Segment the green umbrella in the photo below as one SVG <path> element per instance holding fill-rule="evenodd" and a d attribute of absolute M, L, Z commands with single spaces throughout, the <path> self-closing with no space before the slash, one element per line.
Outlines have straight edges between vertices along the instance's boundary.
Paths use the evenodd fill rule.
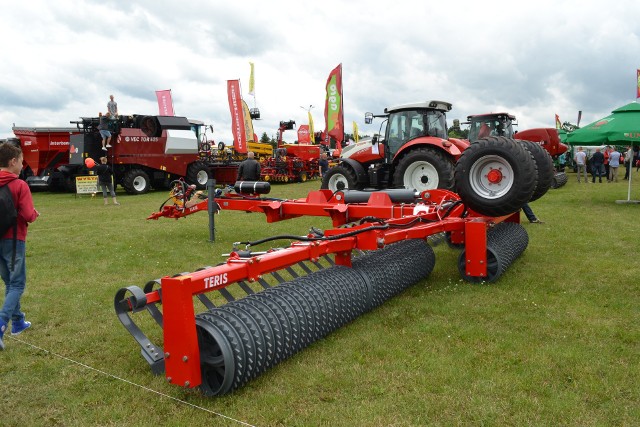
<path fill-rule="evenodd" d="M 636 102 L 632 102 L 624 106 L 613 110 L 612 114 L 588 125 L 567 134 L 566 140 L 569 145 L 577 145 L 629 145 L 640 144 L 640 105 Z"/>

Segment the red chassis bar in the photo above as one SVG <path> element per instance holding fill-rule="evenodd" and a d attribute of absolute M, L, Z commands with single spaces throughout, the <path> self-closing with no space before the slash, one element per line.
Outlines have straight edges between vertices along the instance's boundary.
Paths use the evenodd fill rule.
<path fill-rule="evenodd" d="M 486 277 L 486 228 L 503 221 L 519 222 L 519 213 L 496 218 L 482 216 L 466 209 L 457 194 L 444 190 L 432 190 L 421 195 L 422 204 L 393 204 L 386 193 L 373 193 L 367 203 L 348 204 L 338 201 L 328 201 L 335 196 L 328 190 L 313 191 L 306 199 L 283 201 L 241 197 L 215 198 L 222 209 L 226 209 L 265 213 L 268 223 L 304 215 L 331 216 L 334 226 L 368 217 L 376 217 L 384 222 L 367 222 L 348 228 L 336 228 L 325 231 L 324 236 L 311 241 L 293 243 L 290 247 L 243 259 L 234 251 L 224 264 L 176 277 L 165 276 L 161 280 L 161 289 L 146 293 L 141 305 L 134 297 L 115 302 L 121 306 L 128 304 L 128 312 L 138 311 L 151 304 L 163 303 L 164 360 L 166 377 L 171 383 L 190 388 L 201 384 L 200 360 L 193 301 L 193 296 L 227 287 L 231 284 L 245 280 L 255 282 L 265 274 L 284 269 L 304 260 L 316 261 L 326 255 L 334 255 L 336 264 L 350 266 L 352 249 L 374 250 L 395 242 L 408 239 L 423 239 L 438 233 L 449 232 L 452 243 L 465 243 L 468 276 Z M 156 219 L 162 216 L 177 218 L 206 209 L 206 200 L 186 210 L 170 205 L 148 218 Z"/>
<path fill-rule="evenodd" d="M 221 210 L 238 210 L 242 211 L 264 213 L 268 223 L 304 216 L 327 216 L 332 218 L 335 227 L 369 216 L 385 219 L 398 218 L 403 218 L 414 214 L 415 203 L 394 203 L 386 192 L 372 192 L 367 203 L 348 204 L 344 202 L 344 195 L 340 192 L 335 194 L 329 190 L 311 191 L 305 199 L 285 200 L 271 199 L 232 194 L 214 199 Z M 163 206 L 161 210 L 150 215 L 147 219 L 157 219 L 162 217 L 178 219 L 208 209 L 208 201 L 205 200 L 186 208 L 176 204 Z M 446 202 L 456 202 L 460 200 L 458 194 L 445 190 L 431 190 L 420 195 L 420 200 L 433 207 L 441 205 Z"/>

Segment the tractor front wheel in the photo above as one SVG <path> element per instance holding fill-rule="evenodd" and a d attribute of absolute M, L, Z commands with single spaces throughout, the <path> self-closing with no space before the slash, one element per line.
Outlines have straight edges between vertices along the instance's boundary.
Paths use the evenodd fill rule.
<path fill-rule="evenodd" d="M 349 169 L 340 165 L 329 169 L 323 178 L 321 186 L 322 189 L 328 189 L 333 192 L 346 190 L 349 189 L 353 190 L 356 189 L 357 183 L 355 174 Z"/>
<path fill-rule="evenodd" d="M 132 194 L 143 194 L 148 192 L 150 188 L 150 181 L 149 177 L 147 173 L 140 169 L 134 169 L 126 172 L 123 178 L 122 184 L 127 193 Z"/>
<path fill-rule="evenodd" d="M 206 188 L 207 181 L 210 177 L 209 166 L 204 162 L 199 161 L 189 165 L 187 172 L 187 178 L 189 182 L 195 185 L 198 190 L 202 190 Z"/>
<path fill-rule="evenodd" d="M 454 168 L 452 160 L 443 152 L 432 148 L 420 148 L 410 152 L 400 159 L 394 174 L 394 186 L 410 189 L 414 189 L 420 192 L 433 189 L 440 188 L 449 190 L 453 188 L 454 182 Z"/>
<path fill-rule="evenodd" d="M 530 200 L 537 184 L 537 173 L 535 163 L 530 153 L 520 144 L 511 139 L 503 137 L 489 137 L 473 143 L 463 152 L 457 163 L 455 170 L 455 179 L 457 191 L 465 205 L 482 215 L 491 216 L 501 216 L 516 212 Z"/>

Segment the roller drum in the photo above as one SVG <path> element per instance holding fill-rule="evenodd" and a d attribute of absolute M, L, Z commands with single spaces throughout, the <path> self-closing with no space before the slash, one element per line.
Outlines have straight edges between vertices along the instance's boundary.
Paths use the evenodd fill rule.
<path fill-rule="evenodd" d="M 336 266 L 318 271 L 221 306 L 197 315 L 196 320 L 202 367 L 202 388 L 206 395 L 222 395 L 235 390 L 271 367 L 378 305 L 386 299 L 427 276 L 433 269 L 435 258 L 431 247 L 423 240 L 411 240 L 392 245 L 358 258 L 354 262 L 354 267 Z"/>
<path fill-rule="evenodd" d="M 528 234 L 522 225 L 515 223 L 504 222 L 496 225 L 487 233 L 487 277 L 480 277 L 468 276 L 466 273 L 466 250 L 462 251 L 458 259 L 458 266 L 461 276 L 466 280 L 474 283 L 478 283 L 484 281 L 489 282 L 493 282 L 499 279 L 506 270 L 524 251 L 528 245 Z"/>

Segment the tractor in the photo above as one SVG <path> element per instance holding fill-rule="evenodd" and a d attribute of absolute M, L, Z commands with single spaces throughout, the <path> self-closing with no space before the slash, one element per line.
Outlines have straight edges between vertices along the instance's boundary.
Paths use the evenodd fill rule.
<path fill-rule="evenodd" d="M 505 112 L 469 115 L 465 124 L 469 124 L 469 141 L 473 143 L 489 136 L 501 136 L 517 140 L 527 145 L 534 156 L 538 156 L 538 167 L 543 169 L 539 171 L 544 183 L 548 182 L 552 188 L 558 188 L 567 183 L 567 177 L 564 171 L 554 171 L 553 159 L 568 151 L 568 147 L 560 141 L 557 129 L 553 128 L 535 128 L 522 131 L 515 131 L 513 127 L 517 125 L 515 116 Z M 547 191 L 541 188 L 542 193 Z"/>
<path fill-rule="evenodd" d="M 414 189 L 420 192 L 437 188 L 452 189 L 454 185 L 454 171 L 455 163 L 461 154 L 469 145 L 467 141 L 448 137 L 447 133 L 446 112 L 451 110 L 452 104 L 441 101 L 431 101 L 403 105 L 385 109 L 383 114 L 366 113 L 364 122 L 371 125 L 374 117 L 384 118 L 378 135 L 382 135 L 382 127 L 386 122 L 386 128 L 383 140 L 378 137 L 345 147 L 337 166 L 331 168 L 325 175 L 322 182 L 322 188 L 336 191 L 348 189 L 359 190 L 366 188 L 382 189 L 387 188 L 399 188 Z"/>

